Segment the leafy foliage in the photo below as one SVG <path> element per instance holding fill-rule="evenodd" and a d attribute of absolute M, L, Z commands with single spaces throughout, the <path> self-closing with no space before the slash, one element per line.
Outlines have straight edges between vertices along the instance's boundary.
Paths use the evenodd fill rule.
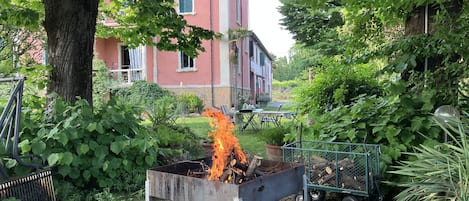
<path fill-rule="evenodd" d="M 143 80 L 140 80 L 133 83 L 132 86 L 118 89 L 114 92 L 115 96 L 119 97 L 123 99 L 129 103 L 135 105 L 141 105 L 148 108 L 152 106 L 155 102 L 157 100 L 165 96 L 175 96 L 171 92 L 167 90 L 162 88 L 157 84 L 148 82 Z"/>
<path fill-rule="evenodd" d="M 311 84 L 307 82 L 297 89 L 296 94 L 297 94 L 295 102 L 297 102 L 299 112 L 306 114 L 311 112 L 315 114 L 321 114 L 331 110 L 338 106 L 347 105 L 353 102 L 351 101 L 360 95 L 379 95 L 381 90 L 377 82 L 374 78 L 374 72 L 376 71 L 372 66 L 366 65 L 348 65 L 342 64 L 332 61 L 329 65 L 323 69 L 318 69 Z"/>
<path fill-rule="evenodd" d="M 101 108 L 91 108 L 85 100 L 80 100 L 73 104 L 68 104 L 58 99 L 54 102 L 52 110 L 44 111 L 44 105 L 30 102 L 24 105 L 24 118 L 22 124 L 22 134 L 20 148 L 22 154 L 34 153 L 41 156 L 46 160 L 48 165 L 56 167 L 58 173 L 55 177 L 58 197 L 68 200 L 78 192 L 92 192 L 96 189 L 108 189 L 113 192 L 132 192 L 143 187 L 146 169 L 156 165 L 163 165 L 181 158 L 190 158 L 190 153 L 197 153 L 198 147 L 194 145 L 200 141 L 189 129 L 167 124 L 149 124 L 158 126 L 144 127 L 140 119 L 141 109 L 121 100 L 113 99 Z M 20 172 L 22 167 L 16 167 L 10 171 Z"/>
<path fill-rule="evenodd" d="M 443 129 L 445 134 L 451 139 L 449 143 L 440 143 L 435 146 L 423 145 L 416 147 L 414 151 L 405 153 L 409 159 L 403 161 L 398 165 L 393 167 L 394 169 L 391 173 L 403 176 L 409 178 L 405 181 L 397 184 L 399 186 L 405 188 L 396 197 L 396 201 L 419 200 L 458 200 L 462 201 L 468 199 L 469 173 L 469 164 L 467 158 L 469 157 L 468 130 L 467 112 L 466 115 L 462 120 L 453 120 L 448 123 L 440 124 Z"/>
<path fill-rule="evenodd" d="M 178 95 L 177 99 L 183 110 L 184 111 L 191 113 L 200 113 L 203 111 L 204 105 L 204 104 L 201 98 L 194 94 L 180 94 L 182 95 Z"/>
<path fill-rule="evenodd" d="M 93 80 L 93 106 L 98 108 L 103 106 L 106 102 L 106 101 L 110 99 L 110 95 L 112 87 L 117 85 L 117 81 L 114 81 L 109 70 L 105 65 L 103 61 L 96 58 L 93 61 L 93 69 L 94 73 Z"/>
<path fill-rule="evenodd" d="M 307 46 L 311 46 L 320 42 L 324 42 L 329 38 L 337 38 L 338 36 L 336 31 L 334 28 L 338 27 L 344 24 L 343 17 L 339 10 L 340 10 L 341 6 L 331 3 L 319 8 L 319 7 L 314 8 L 308 5 L 296 3 L 290 0 L 282 0 L 282 6 L 280 6 L 279 11 L 284 17 L 281 21 L 281 25 L 285 26 L 294 36 L 294 39 L 299 42 L 303 43 Z"/>
<path fill-rule="evenodd" d="M 118 0 L 111 0 L 109 4 L 101 3 L 100 7 L 101 17 L 105 18 L 109 18 L 115 21 L 120 27 L 109 27 L 102 24 L 98 24 L 97 29 L 97 35 L 100 37 L 115 37 L 119 38 L 132 48 L 141 45 L 146 45 L 155 46 L 161 50 L 181 50 L 191 56 L 199 55 L 197 51 L 204 51 L 202 44 L 202 40 L 207 40 L 214 39 L 216 35 L 213 31 L 192 25 L 189 25 L 183 16 L 179 15 L 174 8 L 174 1 L 167 1 L 161 0 L 157 1 L 151 0 L 136 1 Z M 154 40 L 154 36 L 158 36 L 158 40 Z"/>
<path fill-rule="evenodd" d="M 280 146 L 286 143 L 285 139 L 286 135 L 290 133 L 292 129 L 288 126 L 280 126 L 278 127 L 273 127 L 262 129 L 257 133 L 256 132 L 256 137 L 263 141 L 263 142 L 267 144 Z"/>

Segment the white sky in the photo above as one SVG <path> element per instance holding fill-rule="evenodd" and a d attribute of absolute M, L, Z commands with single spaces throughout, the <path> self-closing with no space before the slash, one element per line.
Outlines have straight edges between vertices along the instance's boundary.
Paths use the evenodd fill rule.
<path fill-rule="evenodd" d="M 269 52 L 271 52 L 278 57 L 287 56 L 289 49 L 293 46 L 294 42 L 291 35 L 288 30 L 284 30 L 280 24 L 280 20 L 283 16 L 279 13 L 277 9 L 281 4 L 278 0 L 249 0 L 249 29 L 255 32 L 258 37 Z"/>

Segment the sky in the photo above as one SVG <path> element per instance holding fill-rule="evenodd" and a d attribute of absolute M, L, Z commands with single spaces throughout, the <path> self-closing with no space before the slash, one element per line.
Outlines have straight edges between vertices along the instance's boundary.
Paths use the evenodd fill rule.
<path fill-rule="evenodd" d="M 277 9 L 281 4 L 278 0 L 249 0 L 249 29 L 255 32 L 256 34 L 268 51 L 279 57 L 283 56 L 287 56 L 289 49 L 293 46 L 294 42 L 292 35 L 279 24 L 282 16 Z"/>

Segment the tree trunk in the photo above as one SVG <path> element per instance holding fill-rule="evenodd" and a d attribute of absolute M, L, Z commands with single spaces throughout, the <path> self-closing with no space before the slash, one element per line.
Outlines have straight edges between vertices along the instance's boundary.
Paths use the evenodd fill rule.
<path fill-rule="evenodd" d="M 98 0 L 43 0 L 45 8 L 45 20 L 44 25 L 47 33 L 48 41 L 48 61 L 53 68 L 50 77 L 50 82 L 48 88 L 48 93 L 56 93 L 66 101 L 71 102 L 75 102 L 78 96 L 92 104 L 92 69 L 93 49 L 98 9 Z"/>

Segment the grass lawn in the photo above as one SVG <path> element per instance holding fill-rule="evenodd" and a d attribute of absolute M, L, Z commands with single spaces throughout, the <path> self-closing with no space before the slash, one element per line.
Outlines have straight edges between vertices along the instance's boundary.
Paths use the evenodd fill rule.
<path fill-rule="evenodd" d="M 265 152 L 264 143 L 258 139 L 255 135 L 255 131 L 249 128 L 242 132 L 237 129 L 235 131 L 235 136 L 237 136 L 240 144 L 244 152 L 249 156 L 257 155 L 260 156 L 265 157 Z M 209 119 L 206 117 L 183 117 L 185 118 L 180 118 L 175 122 L 178 124 L 189 127 L 200 137 L 207 137 L 209 133 L 212 129 L 209 124 Z"/>

